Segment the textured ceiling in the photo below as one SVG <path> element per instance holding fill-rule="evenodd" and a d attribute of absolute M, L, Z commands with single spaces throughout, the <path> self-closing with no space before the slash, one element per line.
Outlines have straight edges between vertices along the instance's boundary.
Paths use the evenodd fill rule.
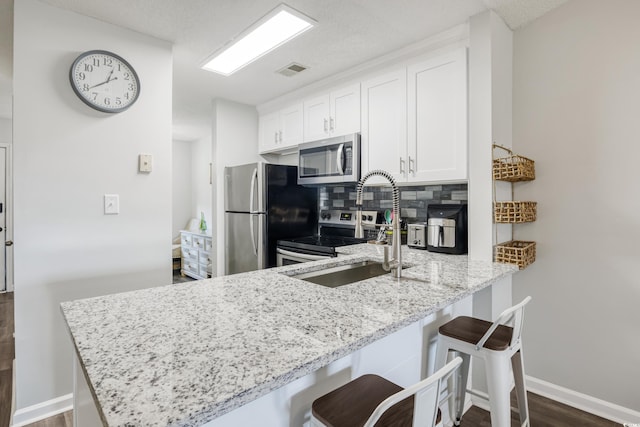
<path fill-rule="evenodd" d="M 256 105 L 397 49 L 464 22 L 471 16 L 489 8 L 495 10 L 511 28 L 518 28 L 567 0 L 287 0 L 286 3 L 318 21 L 318 26 L 228 78 L 200 70 L 199 62 L 279 4 L 281 0 L 129 0 L 40 0 L 46 3 L 172 42 L 174 46 L 174 133 L 176 138 L 191 139 L 198 124 L 208 127 L 211 98 L 220 97 L 248 104 Z M 0 92 L 3 88 L 2 76 L 10 77 L 11 63 L 10 59 L 11 35 L 7 30 L 12 21 L 5 16 L 10 12 L 12 0 L 0 0 L 0 38 Z M 303 73 L 289 79 L 274 72 L 294 61 L 310 67 Z"/>

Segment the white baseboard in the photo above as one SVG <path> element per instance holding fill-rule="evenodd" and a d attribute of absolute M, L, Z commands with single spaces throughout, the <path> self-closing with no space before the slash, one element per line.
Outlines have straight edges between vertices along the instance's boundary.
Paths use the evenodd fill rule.
<path fill-rule="evenodd" d="M 530 376 L 526 376 L 526 383 L 527 391 L 549 398 L 553 400 L 591 414 L 622 424 L 640 423 L 640 412 L 627 408 L 584 394 L 541 380 Z M 473 405 L 490 412 L 490 402 L 482 397 L 472 395 L 472 399 Z"/>
<path fill-rule="evenodd" d="M 54 399 L 16 410 L 13 416 L 12 427 L 19 427 L 27 425 L 53 416 L 73 409 L 73 394 L 69 394 Z"/>
<path fill-rule="evenodd" d="M 587 395 L 529 376 L 526 376 L 526 380 L 527 390 L 575 408 L 621 424 L 628 423 L 640 423 L 640 412 Z"/>

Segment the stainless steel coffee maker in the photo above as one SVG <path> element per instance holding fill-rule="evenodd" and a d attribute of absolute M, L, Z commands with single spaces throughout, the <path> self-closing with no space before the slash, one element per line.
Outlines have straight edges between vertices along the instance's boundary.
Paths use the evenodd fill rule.
<path fill-rule="evenodd" d="M 467 223 L 467 205 L 430 204 L 427 208 L 427 251 L 452 254 L 463 254 L 467 253 L 467 238 L 468 234 Z"/>

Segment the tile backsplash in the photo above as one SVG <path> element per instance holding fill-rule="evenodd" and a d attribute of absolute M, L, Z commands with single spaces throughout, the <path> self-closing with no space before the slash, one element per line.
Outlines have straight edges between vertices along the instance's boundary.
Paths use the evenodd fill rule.
<path fill-rule="evenodd" d="M 404 186 L 399 187 L 400 197 L 401 218 L 408 223 L 421 222 L 426 222 L 426 209 L 429 204 L 460 204 L 467 203 L 468 193 L 466 183 L 456 184 L 430 185 Z M 356 185 L 352 185 L 320 187 L 319 192 L 320 209 L 355 209 Z M 381 211 L 392 208 L 392 191 L 390 186 L 365 186 L 363 193 L 363 209 Z"/>

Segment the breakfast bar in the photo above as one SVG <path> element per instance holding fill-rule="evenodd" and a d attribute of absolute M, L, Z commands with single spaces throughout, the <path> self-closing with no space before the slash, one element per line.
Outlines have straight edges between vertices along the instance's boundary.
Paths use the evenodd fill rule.
<path fill-rule="evenodd" d="M 395 372 L 398 379 L 425 376 L 432 366 L 431 345 L 436 326 L 450 319 L 455 305 L 517 271 L 515 266 L 403 248 L 403 278 L 395 279 L 388 274 L 332 288 L 291 277 L 299 274 L 366 261 L 382 261 L 382 247 L 364 244 L 342 248 L 337 258 L 118 294 L 63 303 L 61 307 L 75 348 L 76 362 L 75 402 L 90 400 L 95 407 L 95 416 L 106 426 L 144 425 L 149 426 L 230 426 L 251 419 L 262 420 L 262 425 L 302 425 L 311 401 L 335 386 L 367 371 Z M 404 358 L 396 360 L 393 349 L 413 349 L 402 353 Z M 75 416 L 84 417 L 83 412 L 77 406 Z M 390 351 L 381 354 L 381 346 Z"/>

